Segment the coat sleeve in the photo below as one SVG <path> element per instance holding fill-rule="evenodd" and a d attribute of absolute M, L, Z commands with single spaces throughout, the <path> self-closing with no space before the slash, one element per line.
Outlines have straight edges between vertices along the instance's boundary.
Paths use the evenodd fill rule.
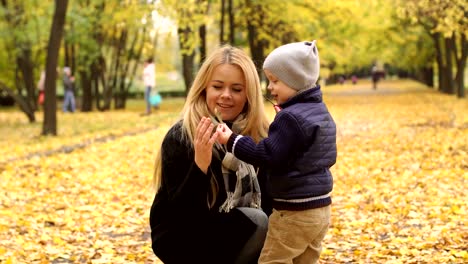
<path fill-rule="evenodd" d="M 208 210 L 207 205 L 207 195 L 210 184 L 210 177 L 200 170 L 194 161 L 194 152 L 188 143 L 183 141 L 181 135 L 181 126 L 174 126 L 168 133 L 162 143 L 162 182 L 163 188 L 167 193 L 168 200 L 178 207 L 189 208 L 193 209 L 197 208 L 204 207 Z"/>
<path fill-rule="evenodd" d="M 234 140 L 230 139 L 228 143 L 228 150 L 233 152 L 236 157 L 246 162 L 256 165 L 263 165 L 271 167 L 285 166 L 285 162 L 290 160 L 298 151 L 302 147 L 300 142 L 304 142 L 304 134 L 297 120 L 291 115 L 285 112 L 280 112 L 270 126 L 269 130 L 268 137 L 256 144 L 252 138 L 247 136 L 239 137 Z"/>

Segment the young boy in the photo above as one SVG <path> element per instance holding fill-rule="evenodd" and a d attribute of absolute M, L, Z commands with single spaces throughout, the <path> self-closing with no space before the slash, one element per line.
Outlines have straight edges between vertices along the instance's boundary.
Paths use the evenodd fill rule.
<path fill-rule="evenodd" d="M 219 142 L 227 145 L 227 149 L 240 159 L 254 165 L 264 165 L 269 168 L 269 179 L 274 210 L 270 217 L 267 237 L 258 263 L 316 263 L 320 255 L 322 242 L 330 225 L 331 193 L 334 182 L 329 168 L 335 164 L 337 155 L 336 140 L 336 125 L 323 100 L 320 86 L 316 84 L 320 69 L 318 52 L 315 40 L 311 42 L 298 42 L 281 46 L 272 51 L 265 60 L 263 67 L 265 74 L 269 81 L 268 88 L 281 109 L 270 126 L 268 137 L 256 144 L 251 137 L 234 134 L 225 124 L 220 124 L 217 129 Z"/>

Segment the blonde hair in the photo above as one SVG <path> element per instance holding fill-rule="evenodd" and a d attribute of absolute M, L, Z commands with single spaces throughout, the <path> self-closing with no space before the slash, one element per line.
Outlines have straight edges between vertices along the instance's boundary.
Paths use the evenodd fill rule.
<path fill-rule="evenodd" d="M 246 84 L 246 91 L 247 101 L 243 111 L 246 122 L 240 134 L 251 136 L 257 142 L 262 138 L 266 137 L 269 123 L 265 113 L 261 87 L 258 75 L 254 64 L 250 57 L 241 49 L 228 45 L 223 45 L 217 49 L 207 57 L 198 72 L 188 94 L 181 114 L 183 131 L 183 140 L 188 140 L 192 145 L 194 138 L 197 126 L 203 116 L 210 116 L 214 114 L 209 111 L 206 101 L 206 88 L 212 76 L 214 69 L 218 66 L 224 64 L 234 65 L 240 68 L 244 75 Z M 161 149 L 156 158 L 155 169 L 153 179 L 153 185 L 157 191 L 161 183 Z M 210 196 L 213 203 L 216 198 L 217 194 L 217 187 L 212 183 L 212 192 Z"/>

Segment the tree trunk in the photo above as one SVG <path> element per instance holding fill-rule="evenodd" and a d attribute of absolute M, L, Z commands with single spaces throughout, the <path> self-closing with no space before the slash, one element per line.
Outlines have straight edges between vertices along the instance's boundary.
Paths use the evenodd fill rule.
<path fill-rule="evenodd" d="M 64 30 L 64 36 L 63 37 L 64 41 L 63 45 L 64 55 L 64 62 L 63 66 L 70 67 L 72 76 L 76 76 L 76 60 L 75 45 L 66 40 L 66 35 L 69 34 L 74 34 L 70 31 L 66 32 Z M 78 78 L 78 80 L 74 82 L 74 93 L 77 106 L 77 108 L 82 104 L 79 99 L 79 92 L 78 92 L 82 85 L 81 82 L 81 78 Z M 69 26 L 70 30 L 73 30 L 73 23 Z M 81 74 L 78 75 L 81 76 Z"/>
<path fill-rule="evenodd" d="M 107 68 L 105 60 L 101 55 L 95 65 L 96 67 L 92 73 L 92 81 L 94 88 L 94 93 L 96 101 L 96 108 L 100 111 L 104 111 L 103 105 L 102 107 L 101 105 L 101 100 L 102 95 L 99 90 L 99 87 L 106 87 L 107 85 L 105 75 L 106 68 Z"/>
<path fill-rule="evenodd" d="M 127 78 L 132 83 L 134 76 L 129 74 L 130 70 L 130 63 L 134 58 L 138 51 L 137 49 L 139 37 L 139 34 L 137 30 L 132 38 L 133 39 L 129 47 L 125 51 L 125 61 L 122 65 L 120 73 L 120 82 L 118 88 L 118 93 L 116 97 L 115 104 L 115 109 L 125 109 L 126 105 L 126 100 L 128 96 L 128 89 L 131 87 L 126 85 Z M 135 61 L 136 65 L 138 61 Z"/>
<path fill-rule="evenodd" d="M 446 77 L 445 77 L 447 88 L 446 90 L 448 94 L 455 94 L 456 92 L 454 85 L 453 75 L 453 71 L 452 69 L 453 65 L 452 56 L 454 53 L 454 48 L 452 44 L 451 38 L 444 38 L 445 46 L 445 59 L 446 65 L 444 73 Z"/>
<path fill-rule="evenodd" d="M 456 35 L 454 34 L 451 41 L 454 48 L 454 55 L 456 62 L 456 66 L 457 70 L 455 78 L 455 85 L 457 92 L 457 97 L 464 98 L 465 96 L 464 74 L 466 65 L 466 61 L 468 53 L 468 43 L 466 39 L 466 35 L 460 33 L 459 37 L 459 41 L 458 43 L 461 50 L 457 53 L 457 48 Z"/>
<path fill-rule="evenodd" d="M 200 54 L 199 67 L 201 67 L 201 66 L 204 61 L 206 57 L 206 24 L 204 24 L 199 27 L 199 31 L 200 45 Z"/>
<path fill-rule="evenodd" d="M 44 115 L 44 120 L 43 124 L 42 135 L 57 135 L 57 122 L 56 111 L 57 107 L 56 98 L 56 81 L 57 72 L 56 70 L 59 50 L 63 34 L 68 0 L 55 0 L 55 9 L 49 40 L 47 55 L 46 67 L 45 90 Z"/>
<path fill-rule="evenodd" d="M 92 84 L 91 73 L 88 73 L 84 71 L 80 71 L 79 73 L 82 92 L 81 109 L 82 112 L 88 112 L 92 111 L 92 98 L 93 100 L 92 91 Z"/>
<path fill-rule="evenodd" d="M 428 67 L 425 67 L 422 69 L 423 73 L 423 82 L 429 87 L 434 87 L 434 70 L 432 66 Z"/>
<path fill-rule="evenodd" d="M 12 96 L 15 101 L 19 105 L 21 110 L 25 113 L 30 123 L 35 122 L 35 118 L 34 111 L 37 110 L 36 91 L 33 71 L 32 52 L 31 42 L 17 36 L 17 33 L 12 31 L 13 38 L 11 42 L 7 43 L 7 48 L 17 49 L 16 61 L 17 69 L 16 67 L 15 77 L 17 92 L 17 96 Z M 6 0 L 2 0 L 0 3 L 4 10 L 3 14 L 6 22 L 11 29 L 20 28 L 24 28 L 25 20 L 20 18 L 24 17 L 24 4 L 13 0 L 9 5 Z M 22 89 L 26 89 L 25 97 Z"/>
<path fill-rule="evenodd" d="M 104 76 L 100 74 L 97 72 L 93 72 L 92 76 L 92 83 L 94 90 L 95 99 L 96 107 L 99 111 L 104 111 L 103 107 L 101 105 L 101 98 L 102 96 L 99 90 L 99 83 L 100 79 L 103 85 L 101 86 L 104 87 L 105 87 L 105 81 L 106 83 Z"/>
<path fill-rule="evenodd" d="M 225 6 L 225 0 L 221 0 L 221 9 L 220 26 L 220 31 L 219 40 L 221 45 L 224 44 L 225 44 L 224 37 L 224 30 Z"/>
<path fill-rule="evenodd" d="M 206 58 L 207 48 L 207 28 L 206 23 L 201 24 L 198 29 L 198 34 L 200 42 L 199 51 L 199 60 L 198 67 L 199 69 Z M 202 0 L 197 0 L 197 3 L 201 5 L 206 1 L 207 4 L 206 9 L 207 10 L 203 10 L 199 13 L 204 16 L 208 16 L 209 11 L 210 7 L 210 1 Z"/>
<path fill-rule="evenodd" d="M 111 106 L 113 93 L 113 89 L 116 85 L 116 81 L 117 75 L 120 59 L 119 48 L 117 37 L 113 37 L 110 42 L 113 53 L 111 56 L 111 59 L 109 63 L 109 67 L 107 73 L 106 86 L 103 86 L 102 96 L 98 96 L 98 100 L 102 101 L 102 104 L 99 110 L 103 111 L 110 110 Z M 118 36 L 118 31 L 117 27 L 114 27 L 114 32 L 111 36 Z M 122 36 L 121 32 L 119 40 Z"/>
<path fill-rule="evenodd" d="M 183 55 L 183 71 L 184 81 L 186 89 L 185 90 L 187 95 L 194 78 L 193 72 L 194 64 L 194 52 L 193 52 L 189 55 Z"/>
<path fill-rule="evenodd" d="M 72 75 L 75 76 L 75 72 L 77 68 L 76 62 L 77 58 L 76 49 L 76 45 L 71 45 L 70 50 L 71 62 L 70 66 L 72 71 Z M 71 30 L 73 30 L 73 24 L 71 24 Z"/>
<path fill-rule="evenodd" d="M 28 119 L 31 123 L 35 121 L 35 119 L 34 112 L 29 110 L 29 107 L 23 97 L 15 93 L 11 88 L 7 87 L 4 83 L 0 81 L 0 88 L 1 88 L 6 91 L 8 95 L 12 97 L 16 103 L 20 106 L 20 108 L 26 115 Z"/>
<path fill-rule="evenodd" d="M 26 89 L 26 97 L 22 100 L 24 100 L 24 107 L 21 107 L 22 111 L 27 115 L 30 122 L 35 122 L 35 117 L 34 112 L 37 108 L 37 104 L 35 92 L 35 83 L 33 77 L 33 64 L 31 58 L 31 51 L 29 43 L 23 43 L 26 45 L 22 49 L 17 57 L 17 64 L 21 72 L 23 84 Z M 22 93 L 17 94 L 23 99 Z"/>
<path fill-rule="evenodd" d="M 79 68 L 79 73 L 80 77 L 79 81 L 81 92 L 80 100 L 81 102 L 80 106 L 82 112 L 89 112 L 93 111 L 95 101 L 96 99 L 96 108 L 100 110 L 99 105 L 100 101 L 99 82 L 101 75 L 101 68 L 100 64 L 102 55 L 100 49 L 98 54 L 89 54 L 87 49 L 79 49 L 77 45 L 72 45 L 69 49 L 71 64 L 75 66 L 78 61 L 86 62 L 79 65 L 82 66 L 87 65 L 87 68 Z M 87 1 L 79 1 L 80 7 L 82 9 L 89 10 L 93 10 L 91 16 L 98 16 L 104 12 L 106 2 L 104 1 L 93 2 Z M 103 41 L 102 26 L 100 20 L 93 20 L 92 25 L 93 30 L 88 35 L 91 41 L 95 41 L 97 45 L 101 47 L 104 46 Z M 75 21 L 71 21 L 71 26 L 74 27 Z M 73 66 L 71 67 L 78 69 Z"/>
<path fill-rule="evenodd" d="M 63 48 L 64 52 L 63 65 L 68 67 L 72 67 L 71 62 L 71 47 L 72 45 L 67 41 L 66 40 L 65 36 L 64 39 L 64 46 Z M 68 34 L 65 31 L 64 35 Z M 72 74 L 73 76 L 73 73 Z"/>
<path fill-rule="evenodd" d="M 138 63 L 141 59 L 141 57 L 146 38 L 146 26 L 144 26 L 141 34 L 141 40 L 138 48 L 137 49 L 136 53 L 133 58 L 133 60 L 136 62 L 133 64 L 133 68 L 130 70 L 131 74 L 131 78 L 126 88 L 127 94 L 135 79 L 134 76 L 137 76 L 137 71 L 139 63 Z M 155 48 L 157 46 L 157 42 L 155 38 L 155 42 L 154 44 Z"/>
<path fill-rule="evenodd" d="M 228 0 L 228 8 L 229 26 L 229 42 L 231 45 L 235 45 L 235 25 L 233 9 L 233 0 Z"/>
<path fill-rule="evenodd" d="M 188 50 L 191 48 L 184 45 L 186 45 L 184 40 L 188 39 L 188 37 L 192 32 L 192 30 L 187 26 L 184 28 L 179 28 L 178 31 L 179 38 L 180 48 L 183 52 L 182 53 L 182 61 L 183 73 L 184 81 L 186 89 L 185 90 L 187 95 L 194 78 L 193 74 L 194 62 L 195 52 L 192 50 Z"/>
<path fill-rule="evenodd" d="M 118 97 L 119 95 L 118 90 L 121 76 L 122 66 L 125 62 L 124 61 L 123 53 L 125 52 L 125 48 L 127 40 L 128 32 L 124 27 L 121 32 L 119 39 L 115 41 L 114 50 L 115 48 L 114 64 L 110 79 L 104 93 L 104 109 L 108 111 L 111 107 L 111 104 L 113 97 Z"/>
<path fill-rule="evenodd" d="M 21 72 L 23 82 L 26 89 L 26 103 L 28 112 L 32 111 L 33 113 L 37 108 L 36 93 L 36 86 L 33 77 L 34 76 L 33 72 L 34 68 L 33 63 L 31 59 L 31 43 L 22 43 L 23 48 L 21 50 L 20 54 L 17 56 L 16 61 Z M 33 121 L 35 121 L 35 117 Z"/>
<path fill-rule="evenodd" d="M 252 59 L 256 65 L 257 72 L 261 80 L 265 80 L 262 69 L 263 62 L 265 58 L 264 50 L 268 43 L 266 40 L 260 40 L 258 32 L 259 29 L 263 28 L 263 22 L 265 15 L 261 6 L 257 4 L 254 5 L 251 0 L 246 0 L 246 4 L 248 8 L 251 12 L 255 12 L 259 15 L 257 16 L 252 15 L 251 17 L 259 17 L 257 22 L 250 20 L 252 19 L 247 20 L 248 40 L 251 53 Z"/>
<path fill-rule="evenodd" d="M 445 77 L 443 73 L 444 71 L 444 63 L 442 53 L 442 48 L 440 44 L 440 33 L 435 33 L 431 35 L 434 42 L 434 44 L 436 51 L 436 59 L 438 74 L 438 90 L 442 92 L 444 91 L 445 87 L 445 83 L 444 79 Z"/>

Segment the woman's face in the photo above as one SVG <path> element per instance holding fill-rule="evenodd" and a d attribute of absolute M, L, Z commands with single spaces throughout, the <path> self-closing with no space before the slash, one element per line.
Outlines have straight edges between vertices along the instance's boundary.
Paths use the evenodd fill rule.
<path fill-rule="evenodd" d="M 215 114 L 215 108 L 217 109 L 224 121 L 234 121 L 242 111 L 247 101 L 246 90 L 246 84 L 244 75 L 241 69 L 237 66 L 229 64 L 221 64 L 215 68 L 206 89 L 206 102 L 211 113 Z"/>

